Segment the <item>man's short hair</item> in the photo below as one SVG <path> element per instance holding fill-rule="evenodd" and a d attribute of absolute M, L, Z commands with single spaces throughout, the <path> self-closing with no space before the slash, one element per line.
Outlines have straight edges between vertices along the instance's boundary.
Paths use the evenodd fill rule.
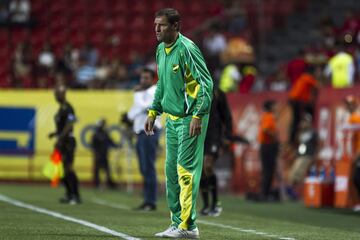
<path fill-rule="evenodd" d="M 154 73 L 156 72 L 149 68 L 143 68 L 142 71 L 144 73 L 149 73 L 153 79 L 154 77 L 155 79 L 155 75 L 157 75 Z"/>
<path fill-rule="evenodd" d="M 176 9 L 170 8 L 165 8 L 160 10 L 155 13 L 155 17 L 165 16 L 167 19 L 169 23 L 173 25 L 173 24 L 178 23 L 177 28 L 176 30 L 179 31 L 180 29 L 180 27 L 181 17 L 179 13 Z"/>
<path fill-rule="evenodd" d="M 275 103 L 275 101 L 273 100 L 267 100 L 263 103 L 263 107 L 264 111 L 271 112 Z"/>

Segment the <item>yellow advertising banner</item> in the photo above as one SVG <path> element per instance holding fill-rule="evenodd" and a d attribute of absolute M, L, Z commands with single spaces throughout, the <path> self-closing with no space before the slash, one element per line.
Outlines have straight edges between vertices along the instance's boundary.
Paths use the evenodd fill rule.
<path fill-rule="evenodd" d="M 49 133 L 55 130 L 54 116 L 59 108 L 52 90 L 0 90 L 0 179 L 46 180 L 42 173 L 42 169 L 49 159 L 54 147 L 55 141 L 48 138 Z M 137 183 L 142 181 L 139 171 L 135 148 L 136 136 L 131 136 L 130 132 L 120 121 L 121 115 L 129 110 L 133 101 L 133 91 L 69 91 L 67 93 L 67 100 L 73 105 L 77 119 L 74 130 L 74 134 L 77 141 L 75 161 L 75 168 L 81 181 L 92 181 L 93 164 L 92 153 L 89 145 L 95 124 L 101 118 L 106 118 L 109 134 L 116 143 L 121 143 L 122 146 L 111 150 L 109 157 L 113 178 L 118 183 L 130 182 Z M 164 152 L 160 149 L 157 165 L 159 180 L 163 181 Z M 163 137 L 160 145 L 163 146 Z"/>

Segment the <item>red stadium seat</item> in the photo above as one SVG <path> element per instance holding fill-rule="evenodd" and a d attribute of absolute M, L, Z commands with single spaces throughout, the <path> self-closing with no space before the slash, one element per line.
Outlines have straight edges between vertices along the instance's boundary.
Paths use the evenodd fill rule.
<path fill-rule="evenodd" d="M 85 0 L 72 0 L 70 5 L 72 6 L 68 9 L 70 10 L 73 16 L 81 15 L 85 15 L 87 14 L 88 6 L 88 2 Z"/>
<path fill-rule="evenodd" d="M 112 0 L 108 3 L 110 4 L 110 8 L 109 8 L 113 16 L 126 15 L 128 13 L 129 9 L 127 1 L 124 1 Z"/>
<path fill-rule="evenodd" d="M 55 1 L 49 1 L 50 7 L 51 8 L 49 8 L 52 15 L 59 15 L 65 12 L 67 12 L 68 8 L 68 1 L 66 0 L 59 0 Z"/>
<path fill-rule="evenodd" d="M 90 3 L 92 4 L 89 4 L 89 13 L 91 16 L 96 15 L 101 15 L 105 16 L 108 15 L 109 8 L 108 5 L 107 1 L 101 0 L 95 0 Z"/>
<path fill-rule="evenodd" d="M 109 30 L 112 28 L 111 24 L 111 20 L 106 16 L 100 15 L 98 16 L 92 16 L 89 20 L 89 27 L 90 31 L 102 31 Z"/>
<path fill-rule="evenodd" d="M 131 5 L 130 10 L 131 11 L 133 15 L 139 15 L 143 16 L 147 14 L 148 12 L 148 6 L 146 1 L 135 1 L 135 3 Z"/>
<path fill-rule="evenodd" d="M 82 46 L 86 43 L 87 39 L 87 37 L 85 33 L 80 31 L 73 31 L 75 32 L 71 32 L 70 37 L 70 42 L 71 42 L 73 46 L 78 48 Z"/>
<path fill-rule="evenodd" d="M 86 30 L 88 26 L 88 22 L 87 17 L 86 15 L 79 15 L 75 16 L 74 15 L 71 19 L 70 17 L 69 25 L 71 30 L 84 31 Z"/>
<path fill-rule="evenodd" d="M 8 46 L 10 41 L 9 36 L 10 35 L 8 30 L 6 29 L 1 29 L 0 32 L 0 45 L 3 46 Z"/>
<path fill-rule="evenodd" d="M 29 30 L 25 29 L 13 29 L 11 32 L 11 42 L 15 47 L 18 43 L 22 42 L 31 40 L 30 39 L 30 35 L 31 35 Z"/>
<path fill-rule="evenodd" d="M 100 31 L 98 32 L 91 32 L 89 35 L 89 39 L 90 41 L 95 47 L 102 48 L 106 45 L 107 37 L 107 36 L 104 32 Z"/>

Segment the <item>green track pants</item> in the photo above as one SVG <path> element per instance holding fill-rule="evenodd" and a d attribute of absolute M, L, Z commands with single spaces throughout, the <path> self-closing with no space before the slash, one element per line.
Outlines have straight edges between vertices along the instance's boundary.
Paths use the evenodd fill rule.
<path fill-rule="evenodd" d="M 166 124 L 166 161 L 165 165 L 166 185 L 166 190 L 167 202 L 171 212 L 171 217 L 172 225 L 184 229 L 191 230 L 196 228 L 195 219 L 196 221 L 196 201 L 198 194 L 200 180 L 202 171 L 204 144 L 207 128 L 209 115 L 202 116 L 201 134 L 194 137 L 189 136 L 190 123 L 192 119 L 192 116 L 190 116 L 173 120 L 167 117 Z"/>

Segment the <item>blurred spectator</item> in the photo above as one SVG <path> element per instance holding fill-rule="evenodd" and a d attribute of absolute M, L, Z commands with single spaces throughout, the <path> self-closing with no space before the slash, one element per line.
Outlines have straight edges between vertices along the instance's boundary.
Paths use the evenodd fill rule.
<path fill-rule="evenodd" d="M 88 65 L 86 60 L 84 59 L 80 59 L 80 65 L 76 72 L 75 73 L 75 80 L 74 87 L 83 89 L 86 88 L 91 88 L 93 83 L 95 79 L 96 69 L 94 66 Z"/>
<path fill-rule="evenodd" d="M 98 61 L 98 52 L 96 48 L 90 43 L 86 43 L 84 47 L 80 50 L 80 54 L 79 58 L 83 59 L 88 66 L 95 67 Z"/>
<path fill-rule="evenodd" d="M 300 122 L 305 113 L 309 113 L 312 118 L 313 116 L 316 98 L 317 89 L 319 85 L 318 81 L 313 76 L 314 71 L 314 67 L 308 66 L 305 73 L 304 73 L 298 78 L 293 86 L 290 90 L 289 95 L 289 103 L 291 107 L 292 111 L 292 117 L 290 127 L 289 142 L 292 146 L 296 146 L 296 138 Z"/>
<path fill-rule="evenodd" d="M 354 83 L 354 78 L 355 70 L 354 61 L 352 55 L 351 55 L 345 51 L 343 44 L 341 44 L 337 46 L 337 54 L 331 58 L 329 60 L 325 70 L 325 75 L 329 78 L 331 79 L 331 83 L 332 87 L 337 88 L 342 88 L 351 87 Z"/>
<path fill-rule="evenodd" d="M 213 56 L 218 55 L 226 48 L 227 44 L 225 36 L 221 33 L 218 24 L 213 24 L 210 28 L 208 33 L 204 39 L 204 43 L 203 44 L 207 55 L 209 56 Z"/>
<path fill-rule="evenodd" d="M 353 36 L 356 34 L 360 27 L 360 23 L 357 13 L 356 15 L 354 11 L 349 11 L 345 14 L 345 18 L 343 26 L 341 30 L 341 31 L 343 35 L 348 33 Z"/>
<path fill-rule="evenodd" d="M 52 51 L 50 43 L 46 42 L 43 47 L 43 48 L 39 54 L 38 59 L 38 63 L 40 67 L 45 68 L 48 70 L 52 69 L 54 67 L 55 63 L 55 56 L 53 52 Z"/>
<path fill-rule="evenodd" d="M 308 114 L 305 114 L 302 119 L 300 123 L 300 127 L 298 137 L 297 156 L 293 164 L 289 173 L 289 185 L 287 188 L 287 194 L 292 200 L 296 200 L 298 197 L 295 190 L 295 187 L 302 183 L 305 176 L 309 168 L 314 162 L 316 160 L 317 148 L 317 140 L 318 138 L 316 130 L 313 126 L 312 116 Z"/>
<path fill-rule="evenodd" d="M 269 90 L 272 91 L 280 92 L 284 92 L 287 90 L 289 83 L 288 85 L 288 81 L 286 78 L 285 74 L 283 70 L 279 70 L 275 75 L 275 76 L 271 82 L 270 82 L 269 86 Z"/>
<path fill-rule="evenodd" d="M 12 66 L 14 81 L 14 87 L 29 88 L 34 87 L 33 82 L 33 61 L 32 57 L 31 48 L 29 44 L 23 42 L 18 44 L 15 50 L 12 61 L 13 61 L 13 66 Z"/>
<path fill-rule="evenodd" d="M 126 88 L 128 84 L 128 73 L 126 65 L 123 63 L 122 62 L 120 58 L 116 58 L 118 59 L 114 59 L 111 63 L 111 70 L 109 78 L 107 82 L 106 88 Z"/>
<path fill-rule="evenodd" d="M 228 10 L 227 8 L 227 12 L 229 19 L 228 29 L 229 33 L 235 35 L 239 35 L 244 28 L 245 30 L 246 25 L 247 25 L 245 12 L 241 5 L 241 2 L 239 1 L 232 1 L 231 7 Z"/>
<path fill-rule="evenodd" d="M 74 70 L 78 68 L 79 56 L 79 52 L 76 48 L 75 50 L 70 43 L 67 43 L 64 47 L 62 55 L 58 60 L 57 58 L 57 70 L 61 72 L 66 75 L 71 75 Z"/>
<path fill-rule="evenodd" d="M 0 1 L 0 24 L 2 25 L 6 25 L 8 23 L 9 15 L 10 15 L 7 1 Z"/>
<path fill-rule="evenodd" d="M 10 19 L 12 23 L 19 24 L 25 24 L 29 22 L 30 21 L 30 17 L 31 9 L 30 1 L 26 0 L 11 0 L 9 7 L 10 13 Z"/>
<path fill-rule="evenodd" d="M 238 85 L 241 79 L 241 74 L 236 64 L 228 64 L 223 70 L 223 71 L 220 78 L 220 82 L 219 86 L 220 90 L 226 93 L 231 92 L 236 92 L 238 89 Z"/>
<path fill-rule="evenodd" d="M 205 56 L 209 67 L 213 72 L 219 65 L 220 61 L 219 57 L 220 53 L 226 49 L 227 43 L 225 36 L 220 32 L 220 28 L 219 25 L 214 23 L 212 26 L 211 24 L 208 34 L 204 37 L 203 44 Z"/>
<path fill-rule="evenodd" d="M 109 188 L 113 188 L 116 186 L 112 179 L 109 165 L 108 160 L 108 153 L 110 147 L 116 147 L 116 145 L 110 137 L 106 129 L 106 119 L 100 119 L 97 124 L 94 134 L 92 137 L 91 146 L 93 152 L 94 160 L 94 172 L 93 179 L 95 187 L 98 188 L 100 187 L 100 177 L 99 179 L 100 170 L 103 169 L 106 175 L 106 183 Z"/>
<path fill-rule="evenodd" d="M 275 102 L 271 100 L 264 101 L 263 109 L 263 113 L 260 121 L 258 138 L 260 145 L 260 155 L 262 170 L 262 180 L 261 200 L 268 201 L 276 200 L 271 193 L 271 189 L 274 175 L 276 168 L 279 149 L 278 130 L 277 130 L 275 114 Z"/>
<path fill-rule="evenodd" d="M 239 85 L 239 93 L 248 93 L 252 90 L 253 86 L 256 81 L 257 71 L 255 67 L 250 65 L 249 66 L 245 66 L 242 71 L 243 73 L 243 77 Z"/>
<path fill-rule="evenodd" d="M 292 59 L 287 65 L 287 76 L 290 81 L 290 82 L 291 87 L 294 83 L 305 70 L 306 66 L 305 57 L 305 51 L 301 49 L 298 54 L 296 58 Z"/>
<path fill-rule="evenodd" d="M 126 84 L 124 85 L 122 85 L 126 88 L 131 88 L 136 85 L 137 85 L 139 80 L 142 69 L 144 64 L 142 56 L 136 51 L 132 51 L 130 54 L 130 63 L 128 66 L 128 80 Z"/>
<path fill-rule="evenodd" d="M 333 54 L 332 53 L 327 52 L 318 44 L 314 45 L 309 51 L 306 51 L 305 56 L 305 62 L 309 65 L 325 65 L 328 59 L 329 55 Z"/>
<path fill-rule="evenodd" d="M 111 71 L 111 67 L 110 63 L 108 59 L 104 58 L 103 60 L 102 58 L 100 63 L 96 68 L 96 74 L 95 72 L 96 81 L 94 87 L 97 88 L 105 88 L 110 77 Z"/>

